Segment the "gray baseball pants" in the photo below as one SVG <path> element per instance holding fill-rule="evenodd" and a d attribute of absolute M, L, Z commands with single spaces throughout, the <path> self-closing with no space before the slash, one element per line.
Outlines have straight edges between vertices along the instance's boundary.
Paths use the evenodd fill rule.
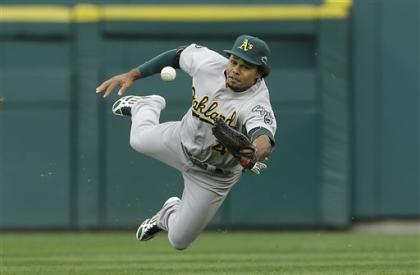
<path fill-rule="evenodd" d="M 187 248 L 196 238 L 211 220 L 223 202 L 231 188 L 239 179 L 242 173 L 238 172 L 228 176 L 215 174 L 194 166 L 183 151 L 180 137 L 181 127 L 181 121 L 173 122 L 159 123 L 160 113 L 165 107 L 165 100 L 159 96 L 150 96 L 139 102 L 132 109 L 132 123 L 130 137 L 130 145 L 137 151 L 145 155 L 149 156 L 177 169 L 182 173 L 184 181 L 184 188 L 181 200 L 165 204 L 160 211 L 160 216 L 158 220 L 158 227 L 168 232 L 168 238 L 173 247 L 180 250 Z"/>

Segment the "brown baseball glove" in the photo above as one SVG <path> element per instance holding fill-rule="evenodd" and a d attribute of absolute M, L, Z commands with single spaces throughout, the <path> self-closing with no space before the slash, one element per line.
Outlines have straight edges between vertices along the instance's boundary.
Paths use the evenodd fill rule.
<path fill-rule="evenodd" d="M 241 162 L 241 158 L 245 157 L 250 160 L 245 168 L 250 169 L 254 166 L 257 161 L 256 148 L 246 136 L 240 132 L 230 127 L 225 123 L 223 119 L 217 118 L 212 129 L 213 134 L 216 138 L 237 160 Z"/>

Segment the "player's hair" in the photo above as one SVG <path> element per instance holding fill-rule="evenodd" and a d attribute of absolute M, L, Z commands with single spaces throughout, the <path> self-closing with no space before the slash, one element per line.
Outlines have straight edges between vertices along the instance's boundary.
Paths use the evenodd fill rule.
<path fill-rule="evenodd" d="M 258 70 L 261 74 L 262 79 L 263 78 L 267 77 L 270 73 L 270 68 L 267 66 L 258 66 Z"/>

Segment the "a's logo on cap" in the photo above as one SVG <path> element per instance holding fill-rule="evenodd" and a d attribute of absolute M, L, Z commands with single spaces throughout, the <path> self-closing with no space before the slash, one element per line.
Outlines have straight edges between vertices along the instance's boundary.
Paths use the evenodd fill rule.
<path fill-rule="evenodd" d="M 267 64 L 267 59 L 268 61 L 267 56 L 263 56 L 261 57 L 261 61 L 263 64 Z"/>
<path fill-rule="evenodd" d="M 253 48 L 253 44 L 249 43 L 248 39 L 246 39 L 242 42 L 241 46 L 237 47 L 239 48 L 243 50 L 243 51 L 247 51 L 252 49 Z"/>

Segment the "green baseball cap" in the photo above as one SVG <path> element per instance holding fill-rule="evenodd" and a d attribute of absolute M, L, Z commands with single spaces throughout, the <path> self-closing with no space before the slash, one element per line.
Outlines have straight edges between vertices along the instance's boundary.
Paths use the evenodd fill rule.
<path fill-rule="evenodd" d="M 233 46 L 231 50 L 224 50 L 224 52 L 230 55 L 234 55 L 238 57 L 251 64 L 257 65 L 262 67 L 264 72 L 264 77 L 270 73 L 270 68 L 268 64 L 268 59 L 271 51 L 266 42 L 261 39 L 260 38 L 248 35 L 240 35 L 235 41 Z"/>

